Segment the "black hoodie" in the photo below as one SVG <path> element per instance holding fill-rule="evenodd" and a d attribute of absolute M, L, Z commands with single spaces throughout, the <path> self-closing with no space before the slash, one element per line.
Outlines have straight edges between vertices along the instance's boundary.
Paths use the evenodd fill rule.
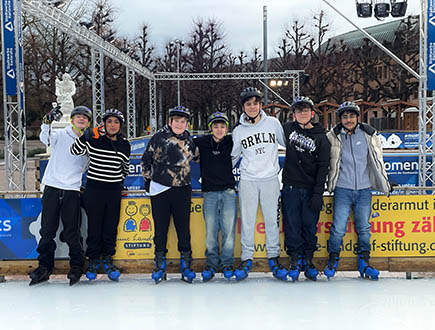
<path fill-rule="evenodd" d="M 325 130 L 319 123 L 313 123 L 314 128 L 308 129 L 303 129 L 296 121 L 283 124 L 286 146 L 286 155 L 282 177 L 282 182 L 287 185 L 308 189 L 312 189 L 313 193 L 322 194 L 324 193 L 326 179 L 328 172 L 330 153 L 330 144 L 326 136 Z"/>
<path fill-rule="evenodd" d="M 203 192 L 212 191 L 220 191 L 228 189 L 234 189 L 235 181 L 232 171 L 232 166 L 231 153 L 233 145 L 232 137 L 228 135 L 223 138 L 221 142 L 215 142 L 211 134 L 209 135 L 204 135 L 194 139 L 195 144 L 199 148 L 200 158 L 201 184 Z"/>

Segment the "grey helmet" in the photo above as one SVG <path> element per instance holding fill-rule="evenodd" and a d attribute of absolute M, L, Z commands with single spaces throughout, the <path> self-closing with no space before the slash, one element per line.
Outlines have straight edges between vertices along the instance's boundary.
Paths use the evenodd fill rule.
<path fill-rule="evenodd" d="M 76 106 L 72 111 L 70 116 L 71 120 L 75 115 L 80 114 L 85 115 L 89 120 L 90 122 L 92 119 L 92 112 L 88 107 L 84 106 Z"/>
<path fill-rule="evenodd" d="M 260 91 L 257 88 L 253 87 L 247 87 L 241 92 L 240 97 L 240 101 L 242 105 L 249 99 L 253 97 L 257 97 L 261 100 L 262 99 L 262 95 Z"/>
<path fill-rule="evenodd" d="M 115 117 L 119 120 L 121 125 L 123 125 L 124 121 L 125 121 L 124 116 L 122 112 L 116 109 L 109 109 L 105 111 L 102 118 L 103 122 L 104 122 L 110 117 Z"/>
<path fill-rule="evenodd" d="M 354 102 L 348 101 L 346 101 L 339 106 L 337 110 L 337 116 L 340 117 L 346 111 L 350 111 L 355 112 L 357 116 L 360 116 L 360 109 L 358 105 Z"/>

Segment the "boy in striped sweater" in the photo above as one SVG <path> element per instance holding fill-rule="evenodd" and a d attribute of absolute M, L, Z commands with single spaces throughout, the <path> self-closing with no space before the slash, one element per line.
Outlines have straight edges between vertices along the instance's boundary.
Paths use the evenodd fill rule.
<path fill-rule="evenodd" d="M 86 255 L 89 259 L 89 266 L 86 276 L 89 280 L 94 280 L 102 257 L 103 268 L 111 280 L 118 281 L 121 272 L 113 265 L 112 257 L 115 253 L 117 231 L 120 213 L 121 193 L 125 176 L 128 175 L 130 151 L 130 144 L 122 135 L 120 130 L 124 120 L 123 114 L 114 108 L 106 111 L 103 115 L 104 131 L 100 130 L 97 134 L 89 133 L 95 131 L 89 130 L 71 146 L 71 152 L 75 155 L 87 155 L 90 160 L 83 200 L 88 219 L 88 231 Z"/>

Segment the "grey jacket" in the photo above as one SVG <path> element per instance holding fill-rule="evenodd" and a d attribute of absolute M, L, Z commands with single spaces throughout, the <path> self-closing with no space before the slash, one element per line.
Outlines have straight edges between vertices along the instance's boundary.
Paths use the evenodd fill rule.
<path fill-rule="evenodd" d="M 364 123 L 359 123 L 359 128 L 365 133 L 366 141 L 367 139 L 368 151 L 367 160 L 368 172 L 372 188 L 373 189 L 388 195 L 391 191 L 391 186 L 384 168 L 382 149 L 380 141 L 376 134 L 375 129 L 369 125 Z M 339 124 L 326 134 L 331 144 L 330 165 L 328 180 L 328 191 L 333 192 L 336 186 L 338 180 L 341 162 L 342 142 L 340 134 L 343 126 Z"/>

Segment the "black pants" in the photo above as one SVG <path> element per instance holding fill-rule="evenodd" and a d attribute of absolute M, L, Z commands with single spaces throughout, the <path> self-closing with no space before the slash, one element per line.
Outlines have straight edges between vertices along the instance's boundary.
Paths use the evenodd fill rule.
<path fill-rule="evenodd" d="M 63 237 L 69 248 L 70 266 L 83 268 L 84 264 L 84 257 L 80 231 L 81 224 L 80 197 L 80 193 L 77 191 L 57 189 L 46 185 L 42 199 L 42 216 L 40 233 L 41 237 L 37 250 L 39 254 L 38 258 L 39 264 L 51 270 L 54 265 L 54 258 L 56 246 L 54 239 L 59 226 L 60 218 L 62 219 L 63 228 Z"/>
<path fill-rule="evenodd" d="M 154 221 L 155 234 L 154 238 L 155 252 L 162 252 L 167 253 L 167 238 L 170 219 L 171 215 L 172 215 L 178 238 L 178 250 L 181 252 L 191 252 L 190 235 L 190 214 L 191 192 L 191 185 L 180 187 L 173 187 L 166 191 L 157 195 L 151 197 L 152 213 Z"/>
<path fill-rule="evenodd" d="M 282 192 L 282 200 L 283 220 L 285 235 L 285 246 L 289 255 L 293 252 L 305 253 L 309 255 L 317 250 L 317 225 L 319 218 L 319 213 L 312 210 L 309 206 L 309 201 L 312 196 L 312 190 L 284 185 Z"/>
<path fill-rule="evenodd" d="M 106 190 L 93 187 L 87 186 L 85 190 L 83 198 L 88 220 L 88 231 L 86 256 L 90 259 L 97 259 L 101 256 L 113 256 L 115 252 L 118 225 L 120 216 L 121 188 L 112 190 L 106 189 Z"/>

